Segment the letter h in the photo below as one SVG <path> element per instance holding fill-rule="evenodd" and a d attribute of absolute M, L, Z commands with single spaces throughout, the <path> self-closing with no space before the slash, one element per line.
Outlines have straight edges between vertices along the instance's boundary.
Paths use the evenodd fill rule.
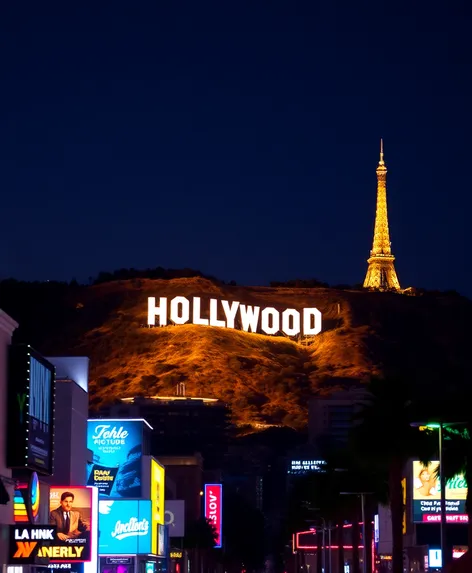
<path fill-rule="evenodd" d="M 160 297 L 159 302 L 159 306 L 156 306 L 156 297 L 148 297 L 148 325 L 155 326 L 155 319 L 157 315 L 159 318 L 159 326 L 165 326 L 167 323 L 167 297 Z"/>

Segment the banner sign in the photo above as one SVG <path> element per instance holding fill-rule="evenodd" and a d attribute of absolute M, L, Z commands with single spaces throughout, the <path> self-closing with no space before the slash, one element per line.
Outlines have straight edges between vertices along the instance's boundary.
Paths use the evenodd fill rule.
<path fill-rule="evenodd" d="M 301 311 L 289 308 L 280 311 L 272 307 L 263 308 L 255 306 L 241 304 L 237 301 L 210 299 L 207 316 L 202 316 L 202 302 L 200 297 L 193 297 L 192 302 L 184 296 L 176 296 L 168 303 L 167 297 L 160 297 L 157 303 L 155 297 L 148 297 L 148 326 L 156 326 L 156 317 L 158 321 L 158 326 L 166 326 L 169 322 L 176 325 L 191 324 L 243 330 L 243 331 L 271 335 L 285 335 L 291 337 L 300 335 L 311 336 L 319 334 L 322 329 L 322 314 L 317 308 L 305 308 Z"/>
<path fill-rule="evenodd" d="M 92 485 L 98 488 L 100 497 L 117 498 L 138 498 L 142 496 L 142 453 L 144 424 L 148 424 L 143 420 L 125 420 L 91 419 L 88 423 L 87 446 L 93 453 L 93 463 L 89 465 L 88 485 Z"/>
<path fill-rule="evenodd" d="M 222 497 L 222 484 L 205 484 L 204 495 L 205 516 L 213 525 L 216 531 L 215 548 L 222 548 L 222 504 L 223 500 Z"/>
<path fill-rule="evenodd" d="M 425 467 L 420 461 L 413 461 L 413 523 L 436 523 L 441 521 L 441 493 L 440 478 L 436 476 L 436 471 L 439 465 L 439 461 L 434 461 Z M 458 475 L 453 478 L 448 480 L 446 484 L 446 523 L 468 523 L 468 518 L 465 506 L 467 494 L 467 484 L 463 475 Z"/>
<path fill-rule="evenodd" d="M 152 530 L 157 527 L 157 523 L 153 518 L 151 500 L 99 500 L 99 555 L 121 555 L 152 554 Z"/>
<path fill-rule="evenodd" d="M 51 486 L 50 493 L 50 525 L 55 526 L 56 534 L 50 555 L 51 561 L 80 562 L 89 562 L 93 559 L 92 550 L 92 510 L 93 504 L 92 489 L 84 486 L 68 486 L 61 488 Z"/>
<path fill-rule="evenodd" d="M 52 475 L 53 469 L 54 402 L 55 390 L 55 367 L 28 345 L 12 345 L 9 351 L 8 396 L 7 466 L 13 468 L 28 469 L 46 475 Z"/>

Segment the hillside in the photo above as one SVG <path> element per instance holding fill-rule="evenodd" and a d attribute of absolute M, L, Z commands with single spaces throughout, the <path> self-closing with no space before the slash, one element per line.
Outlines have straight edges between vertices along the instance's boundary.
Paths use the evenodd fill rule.
<path fill-rule="evenodd" d="M 175 393 L 176 384 L 184 380 L 188 395 L 217 397 L 231 404 L 236 422 L 280 423 L 300 428 L 306 421 L 307 401 L 312 392 L 325 392 L 366 380 L 373 374 L 388 374 L 394 371 L 422 381 L 433 389 L 451 377 L 466 380 L 468 373 L 469 348 L 471 343 L 472 303 L 458 296 L 435 295 L 413 296 L 320 288 L 273 288 L 228 286 L 202 278 L 182 278 L 171 280 L 138 279 L 110 282 L 91 286 L 21 283 L 0 283 L 0 307 L 21 323 L 16 339 L 26 340 L 46 355 L 85 355 L 91 358 L 91 398 L 94 406 L 127 396 Z M 323 313 L 323 330 L 320 335 L 299 343 L 288 338 L 255 334 L 215 327 L 187 325 L 147 328 L 147 296 L 173 296 L 202 297 L 202 305 L 210 298 L 224 299 L 262 307 L 291 308 L 317 307 Z"/>

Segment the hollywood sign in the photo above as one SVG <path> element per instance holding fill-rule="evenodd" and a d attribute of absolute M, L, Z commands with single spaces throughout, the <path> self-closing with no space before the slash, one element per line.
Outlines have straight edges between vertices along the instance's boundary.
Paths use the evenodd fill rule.
<path fill-rule="evenodd" d="M 293 337 L 298 335 L 311 336 L 319 334 L 322 328 L 322 314 L 317 308 L 305 308 L 300 311 L 295 309 L 287 308 L 283 312 L 271 307 L 262 308 L 258 306 L 243 305 L 239 302 L 214 299 L 210 299 L 208 316 L 202 316 L 201 297 L 192 297 L 192 304 L 188 298 L 181 296 L 177 296 L 168 301 L 167 297 L 160 297 L 158 304 L 155 297 L 148 297 L 148 326 L 155 326 L 162 326 L 166 326 L 169 322 L 176 325 L 182 325 L 187 323 L 233 329 L 240 329 L 247 332 L 275 335 L 282 333 L 289 337 Z"/>

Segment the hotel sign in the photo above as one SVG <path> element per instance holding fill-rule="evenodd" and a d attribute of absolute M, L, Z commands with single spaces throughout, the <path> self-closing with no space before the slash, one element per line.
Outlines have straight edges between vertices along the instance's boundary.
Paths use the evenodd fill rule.
<path fill-rule="evenodd" d="M 282 311 L 272 307 L 262 307 L 242 304 L 237 301 L 210 299 L 208 313 L 202 312 L 202 302 L 200 297 L 187 298 L 183 296 L 177 296 L 169 300 L 165 297 L 148 297 L 148 326 L 166 326 L 169 322 L 176 325 L 191 324 L 243 330 L 242 331 L 270 335 L 283 335 L 294 337 L 299 335 L 312 336 L 319 334 L 322 328 L 322 313 L 316 308 L 305 308 L 300 311 L 292 308 L 288 308 Z"/>

